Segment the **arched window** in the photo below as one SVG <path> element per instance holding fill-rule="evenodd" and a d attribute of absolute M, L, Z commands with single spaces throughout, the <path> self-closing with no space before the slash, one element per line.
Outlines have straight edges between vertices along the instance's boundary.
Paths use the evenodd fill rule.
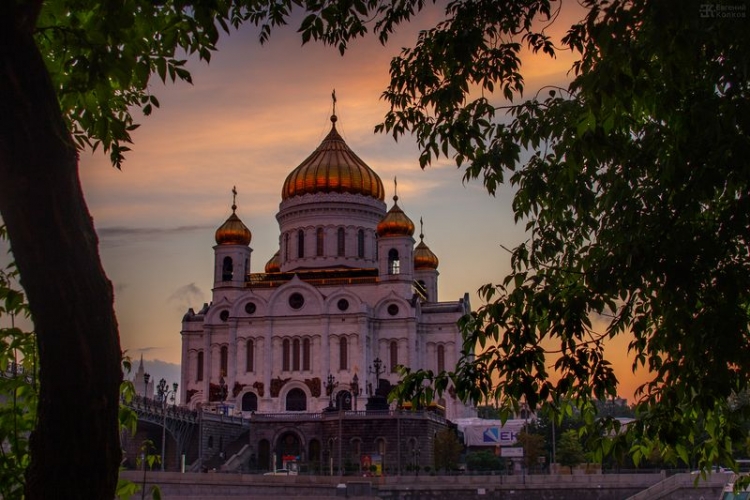
<path fill-rule="evenodd" d="M 303 390 L 298 388 L 294 388 L 287 393 L 286 400 L 286 411 L 306 411 L 307 408 L 306 403 L 306 396 Z"/>
<path fill-rule="evenodd" d="M 227 256 L 223 258 L 222 273 L 222 281 L 231 281 L 233 277 L 233 262 L 231 257 Z"/>
<path fill-rule="evenodd" d="M 341 337 L 339 342 L 340 370 L 344 370 L 348 369 L 348 349 L 347 340 L 345 337 Z"/>
<path fill-rule="evenodd" d="M 341 257 L 345 256 L 345 232 L 344 228 L 340 227 L 337 232 L 337 256 Z"/>
<path fill-rule="evenodd" d="M 389 346 L 390 348 L 390 359 L 391 373 L 395 373 L 397 371 L 398 361 L 398 341 L 391 341 Z"/>
<path fill-rule="evenodd" d="M 390 249 L 388 255 L 388 273 L 394 275 L 400 274 L 400 267 L 399 254 L 396 249 Z"/>
<path fill-rule="evenodd" d="M 246 372 L 254 372 L 254 341 L 248 338 L 246 346 Z"/>
<path fill-rule="evenodd" d="M 196 374 L 196 381 L 202 381 L 204 374 L 204 354 L 202 350 L 197 353 Z"/>
<path fill-rule="evenodd" d="M 289 260 L 289 234 L 285 232 L 284 237 L 284 258 L 285 262 Z"/>
<path fill-rule="evenodd" d="M 298 242 L 298 258 L 303 258 L 305 255 L 304 243 L 305 243 L 304 231 L 302 230 L 298 230 L 297 236 Z"/>
<path fill-rule="evenodd" d="M 349 450 L 351 451 L 350 458 L 351 462 L 356 465 L 360 463 L 362 451 L 362 442 L 360 438 L 353 438 L 350 442 Z"/>
<path fill-rule="evenodd" d="M 441 372 L 445 370 L 445 350 L 443 345 L 439 345 L 437 348 L 437 368 L 438 372 Z"/>
<path fill-rule="evenodd" d="M 336 396 L 336 407 L 340 410 L 347 411 L 351 411 L 352 407 L 352 396 L 350 392 L 345 390 L 343 391 L 339 391 Z"/>
<path fill-rule="evenodd" d="M 359 259 L 360 258 L 364 258 L 365 254 L 365 239 L 364 230 L 360 229 L 357 234 L 357 246 L 358 250 L 357 250 Z"/>
<path fill-rule="evenodd" d="M 302 367 L 303 371 L 310 371 L 310 354 L 311 356 L 310 347 L 310 339 L 306 338 L 302 342 Z"/>
<path fill-rule="evenodd" d="M 316 233 L 316 256 L 324 256 L 324 232 L 323 228 L 317 228 Z"/>
<path fill-rule="evenodd" d="M 242 411 L 257 411 L 258 407 L 258 400 L 256 394 L 250 392 L 243 395 L 242 400 Z"/>
<path fill-rule="evenodd" d="M 295 338 L 292 344 L 292 367 L 293 371 L 300 371 L 300 340 Z"/>
<path fill-rule="evenodd" d="M 220 376 L 226 376 L 228 372 L 228 347 L 223 345 L 220 349 Z"/>
<path fill-rule="evenodd" d="M 284 339 L 282 345 L 282 371 L 290 371 L 290 343 L 289 339 Z"/>
<path fill-rule="evenodd" d="M 386 450 L 386 442 L 384 438 L 378 438 L 376 441 L 376 449 L 378 453 L 382 456 L 385 456 Z"/>

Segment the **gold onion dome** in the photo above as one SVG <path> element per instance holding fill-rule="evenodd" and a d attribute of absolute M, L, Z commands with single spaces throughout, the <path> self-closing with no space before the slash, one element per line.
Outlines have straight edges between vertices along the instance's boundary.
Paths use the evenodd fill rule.
<path fill-rule="evenodd" d="M 414 250 L 414 270 L 427 269 L 437 269 L 439 262 L 437 257 L 423 241 L 424 235 L 422 230 L 420 236 L 420 242 Z M 422 220 L 420 218 L 420 224 L 422 224 Z"/>
<path fill-rule="evenodd" d="M 280 254 L 278 250 L 272 257 L 265 265 L 265 273 L 276 273 L 280 272 Z"/>
<path fill-rule="evenodd" d="M 237 193 L 236 188 L 233 188 L 233 197 L 232 213 L 228 219 L 216 230 L 215 237 L 217 245 L 249 245 L 252 237 L 252 233 L 244 224 L 235 213 L 237 207 L 235 202 Z"/>
<path fill-rule="evenodd" d="M 403 236 L 409 236 L 413 235 L 415 228 L 414 224 L 406 215 L 397 204 L 398 196 L 393 196 L 394 204 L 383 219 L 378 224 L 376 230 L 378 237 Z"/>
<path fill-rule="evenodd" d="M 345 193 L 358 194 L 384 200 L 384 190 L 382 182 L 378 175 L 355 154 L 347 145 L 337 131 L 335 125 L 337 118 L 335 114 L 331 116 L 332 129 L 315 151 L 288 175 L 282 187 L 282 200 L 301 195 L 316 193 Z"/>

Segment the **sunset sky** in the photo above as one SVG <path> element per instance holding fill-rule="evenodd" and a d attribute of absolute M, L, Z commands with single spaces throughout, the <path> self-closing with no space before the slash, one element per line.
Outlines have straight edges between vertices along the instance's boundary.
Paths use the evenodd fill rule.
<path fill-rule="evenodd" d="M 278 247 L 279 230 L 276 219 L 282 183 L 289 172 L 302 162 L 317 146 L 330 129 L 331 90 L 337 90 L 337 128 L 351 149 L 382 177 L 388 207 L 392 206 L 393 178 L 398 177 L 399 205 L 416 224 L 423 216 L 425 241 L 440 259 L 439 299 L 455 300 L 469 292 L 474 309 L 481 304 L 475 292 L 485 282 L 499 282 L 509 269 L 509 255 L 501 247 L 512 247 L 524 240 L 523 223 L 516 227 L 510 208 L 512 192 L 506 187 L 491 198 L 478 181 L 462 185 L 462 171 L 445 158 L 423 171 L 418 167 L 418 150 L 409 136 L 396 143 L 390 136 L 372 133 L 388 109 L 380 97 L 387 84 L 389 62 L 402 46 L 413 45 L 417 31 L 435 24 L 439 11 L 432 10 L 398 33 L 385 48 L 372 39 L 355 42 L 343 58 L 336 49 L 314 44 L 301 47 L 299 36 L 292 28 L 275 31 L 267 45 L 259 45 L 255 29 L 248 27 L 223 39 L 209 66 L 194 59 L 189 64 L 194 84 L 162 85 L 154 81 L 152 91 L 161 102 L 161 108 L 139 120 L 142 125 L 133 135 L 134 143 L 121 172 L 111 167 L 106 154 L 85 152 L 81 156 L 81 173 L 84 190 L 100 237 L 100 251 L 106 271 L 114 284 L 122 347 L 136 360 L 143 354 L 147 369 L 157 378 L 179 381 L 181 318 L 189 306 L 198 309 L 211 298 L 214 232 L 231 213 L 232 187 L 237 186 L 237 214 L 253 233 L 251 271 L 259 273 Z M 527 97 L 546 84 L 564 84 L 572 59 L 564 52 L 555 60 L 525 57 Z M 623 382 L 620 395 L 631 398 L 634 386 L 622 345 L 617 375 Z M 566 29 L 575 13 L 565 13 L 559 27 Z"/>

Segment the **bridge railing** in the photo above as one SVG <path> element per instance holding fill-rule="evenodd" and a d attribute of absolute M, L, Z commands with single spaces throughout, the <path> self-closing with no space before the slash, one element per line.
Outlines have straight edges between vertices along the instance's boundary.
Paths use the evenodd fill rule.
<path fill-rule="evenodd" d="M 273 412 L 265 413 L 254 412 L 249 416 L 250 421 L 289 420 L 322 420 L 343 417 L 347 419 L 356 418 L 368 419 L 377 418 L 393 418 L 393 417 L 426 419 L 444 423 L 446 418 L 433 412 L 420 410 L 416 411 L 393 409 L 387 410 L 347 410 L 327 412 L 312 412 L 308 413 L 304 412 L 297 413 L 293 412 Z"/>
<path fill-rule="evenodd" d="M 199 417 L 197 411 L 174 405 L 164 405 L 162 401 L 152 398 L 147 398 L 136 394 L 127 405 L 137 412 L 149 414 L 153 416 L 163 417 L 166 411 L 166 417 L 189 422 L 197 422 Z"/>

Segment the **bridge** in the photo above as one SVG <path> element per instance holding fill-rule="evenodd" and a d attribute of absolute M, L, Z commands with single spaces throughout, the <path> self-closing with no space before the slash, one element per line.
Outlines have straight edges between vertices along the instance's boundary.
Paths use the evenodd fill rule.
<path fill-rule="evenodd" d="M 189 470 L 200 471 L 204 462 L 222 460 L 226 457 L 224 444 L 228 445 L 241 434 L 249 429 L 249 421 L 240 417 L 205 411 L 190 410 L 176 405 L 171 405 L 159 399 L 136 396 L 124 405 L 136 413 L 138 421 L 136 436 L 123 436 L 123 444 L 127 460 L 126 467 L 134 469 L 143 442 L 148 439 L 153 443 L 155 449 L 150 454 L 161 455 L 161 449 L 165 450 L 164 462 L 166 470 Z M 222 444 L 213 445 L 214 438 L 222 440 Z"/>

